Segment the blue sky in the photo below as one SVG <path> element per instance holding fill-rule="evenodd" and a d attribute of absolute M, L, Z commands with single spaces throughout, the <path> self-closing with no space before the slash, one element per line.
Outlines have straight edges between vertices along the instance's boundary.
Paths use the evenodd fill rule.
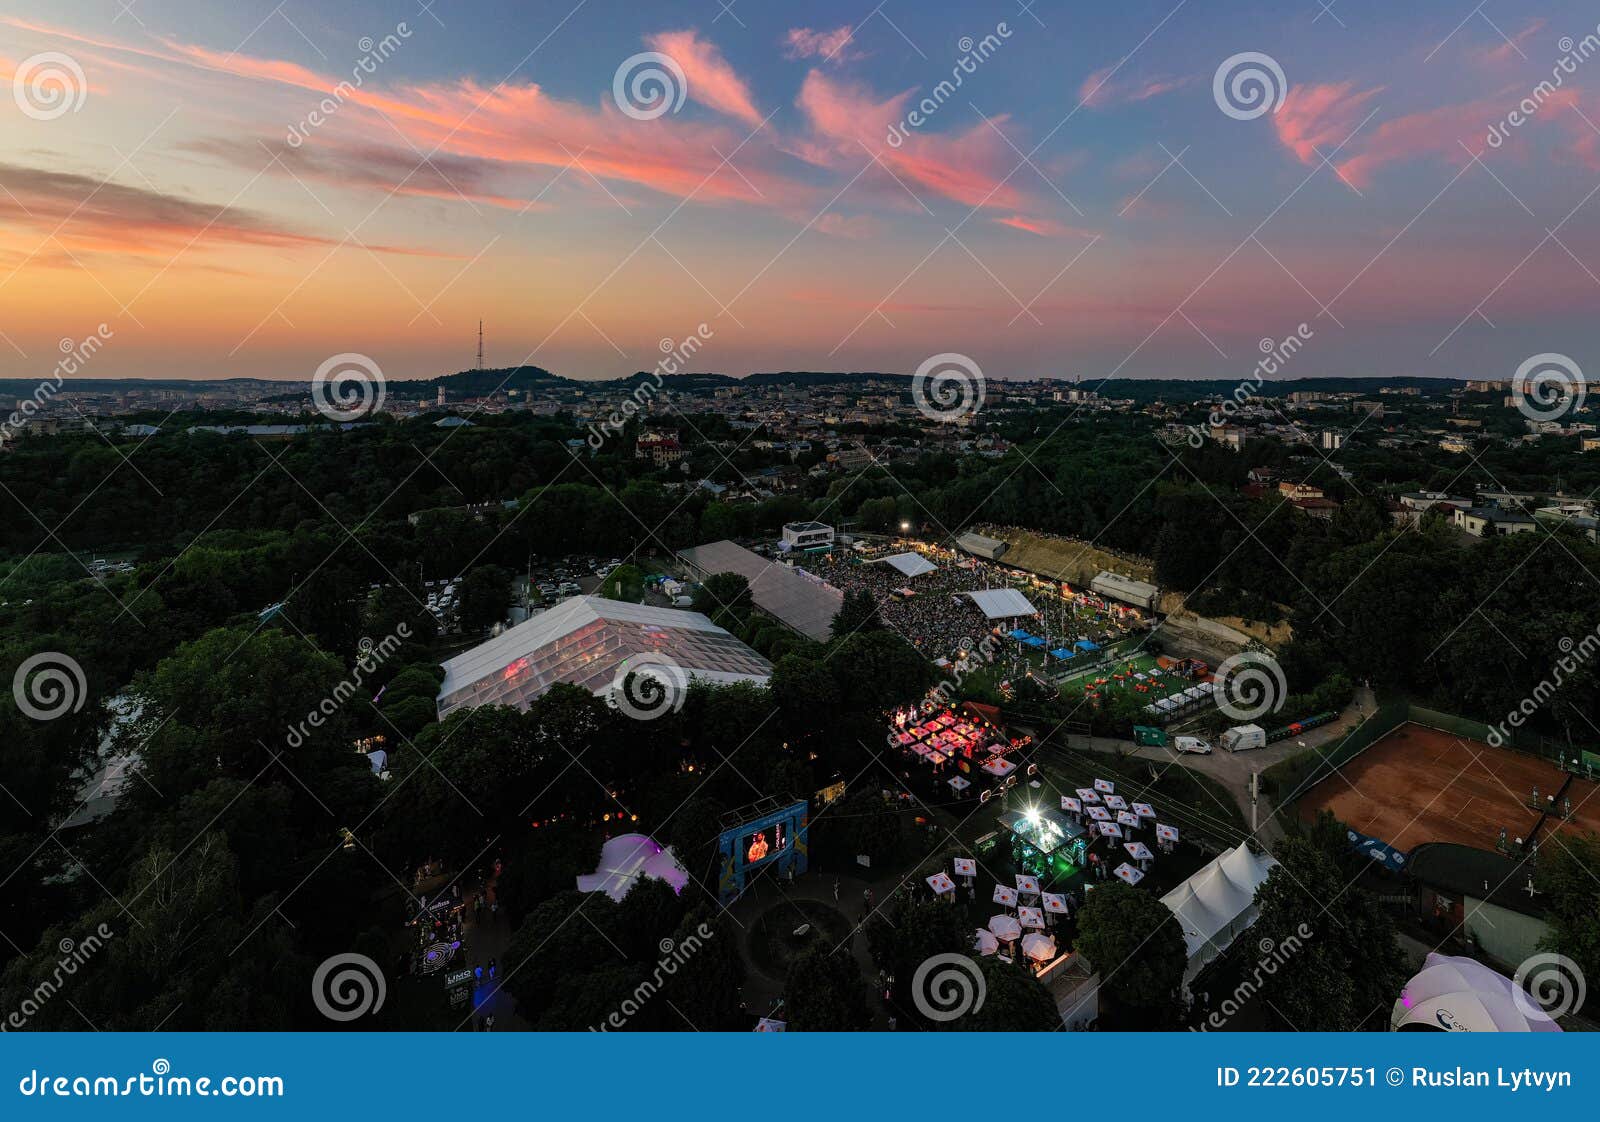
<path fill-rule="evenodd" d="M 661 344 L 709 327 L 706 368 L 734 374 L 776 369 L 910 369 L 937 351 L 968 353 L 991 376 L 1227 376 L 1248 373 L 1259 343 L 1308 324 L 1315 335 L 1288 374 L 1505 376 L 1530 354 L 1558 350 L 1590 364 L 1589 309 L 1600 294 L 1600 244 L 1591 195 L 1600 179 L 1600 62 L 1585 56 L 1600 18 L 1585 4 L 1281 0 L 1276 3 L 814 3 L 801 9 L 749 0 L 627 3 L 410 2 L 226 5 L 150 0 L 10 4 L 0 70 L 14 88 L 0 153 L 0 376 L 46 375 L 59 343 L 108 324 L 116 333 L 86 375 L 306 377 L 329 353 L 371 353 L 393 377 L 428 376 L 469 363 L 481 315 L 494 365 L 530 362 L 584 378 L 650 368 Z M 641 51 L 663 56 L 680 105 L 659 114 L 615 99 L 617 71 Z M 1265 74 L 1269 105 L 1222 104 L 1213 85 L 1219 70 Z M 359 88 L 338 89 L 368 59 Z"/>

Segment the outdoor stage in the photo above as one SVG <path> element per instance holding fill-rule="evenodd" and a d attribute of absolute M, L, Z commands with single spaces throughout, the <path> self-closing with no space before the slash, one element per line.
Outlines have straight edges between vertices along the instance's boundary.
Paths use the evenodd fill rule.
<path fill-rule="evenodd" d="M 1299 814 L 1307 821 L 1326 808 L 1352 829 L 1382 841 L 1404 853 L 1423 842 L 1451 842 L 1493 851 L 1502 826 L 1510 838 L 1527 837 L 1540 816 L 1528 803 L 1535 785 L 1542 799 L 1562 789 L 1568 775 L 1552 762 L 1407 722 L 1383 737 L 1299 799 Z M 1546 840 L 1550 834 L 1600 830 L 1600 802 L 1594 783 L 1574 778 L 1567 792 L 1574 810 L 1571 822 L 1562 822 L 1558 807 L 1539 836 Z"/>

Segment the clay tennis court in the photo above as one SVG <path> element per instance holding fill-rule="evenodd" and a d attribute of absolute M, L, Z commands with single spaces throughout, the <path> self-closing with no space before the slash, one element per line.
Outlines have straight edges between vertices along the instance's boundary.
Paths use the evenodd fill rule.
<path fill-rule="evenodd" d="M 1539 815 L 1526 804 L 1536 785 L 1542 798 L 1559 791 L 1568 776 L 1551 762 L 1407 722 L 1389 733 L 1341 768 L 1339 773 L 1321 782 L 1300 800 L 1300 815 L 1308 820 L 1325 808 L 1354 829 L 1405 852 L 1423 842 L 1450 842 L 1492 850 L 1503 826 L 1511 838 L 1527 837 Z M 1573 805 L 1573 820 L 1563 823 L 1553 815 L 1540 837 L 1552 830 L 1575 832 L 1600 830 L 1600 803 L 1595 783 L 1574 779 L 1567 793 Z"/>

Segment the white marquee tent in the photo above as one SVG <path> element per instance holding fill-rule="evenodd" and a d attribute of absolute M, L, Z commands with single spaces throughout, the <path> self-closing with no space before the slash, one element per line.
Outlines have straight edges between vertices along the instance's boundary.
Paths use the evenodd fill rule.
<path fill-rule="evenodd" d="M 1037 610 L 1022 593 L 1014 589 L 1001 589 L 983 590 L 966 593 L 989 619 L 1004 619 L 1035 615 Z"/>
<path fill-rule="evenodd" d="M 906 552 L 883 558 L 878 560 L 891 566 L 908 578 L 913 578 L 937 570 L 938 566 L 915 552 Z"/>
<path fill-rule="evenodd" d="M 1237 848 L 1225 852 L 1164 896 L 1161 901 L 1176 915 L 1182 928 L 1188 954 L 1185 985 L 1205 966 L 1219 955 L 1254 922 L 1257 912 L 1254 901 L 1255 892 L 1278 862 L 1269 855 L 1252 853 L 1242 842 Z"/>

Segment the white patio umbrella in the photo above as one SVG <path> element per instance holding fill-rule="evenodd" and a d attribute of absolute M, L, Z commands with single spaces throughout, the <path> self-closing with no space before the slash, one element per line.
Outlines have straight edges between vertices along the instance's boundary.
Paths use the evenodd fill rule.
<path fill-rule="evenodd" d="M 1002 914 L 991 917 L 987 927 L 1000 940 L 1006 942 L 1013 942 L 1021 935 L 1021 925 L 1016 917 Z"/>
<path fill-rule="evenodd" d="M 1053 937 L 1037 932 L 1031 932 L 1022 938 L 1022 951 L 1025 956 L 1036 961 L 1048 961 L 1056 957 L 1056 943 Z"/>
<path fill-rule="evenodd" d="M 974 951 L 983 956 L 994 955 L 998 951 L 999 942 L 995 935 L 987 929 L 981 928 L 975 930 L 973 946 Z"/>

